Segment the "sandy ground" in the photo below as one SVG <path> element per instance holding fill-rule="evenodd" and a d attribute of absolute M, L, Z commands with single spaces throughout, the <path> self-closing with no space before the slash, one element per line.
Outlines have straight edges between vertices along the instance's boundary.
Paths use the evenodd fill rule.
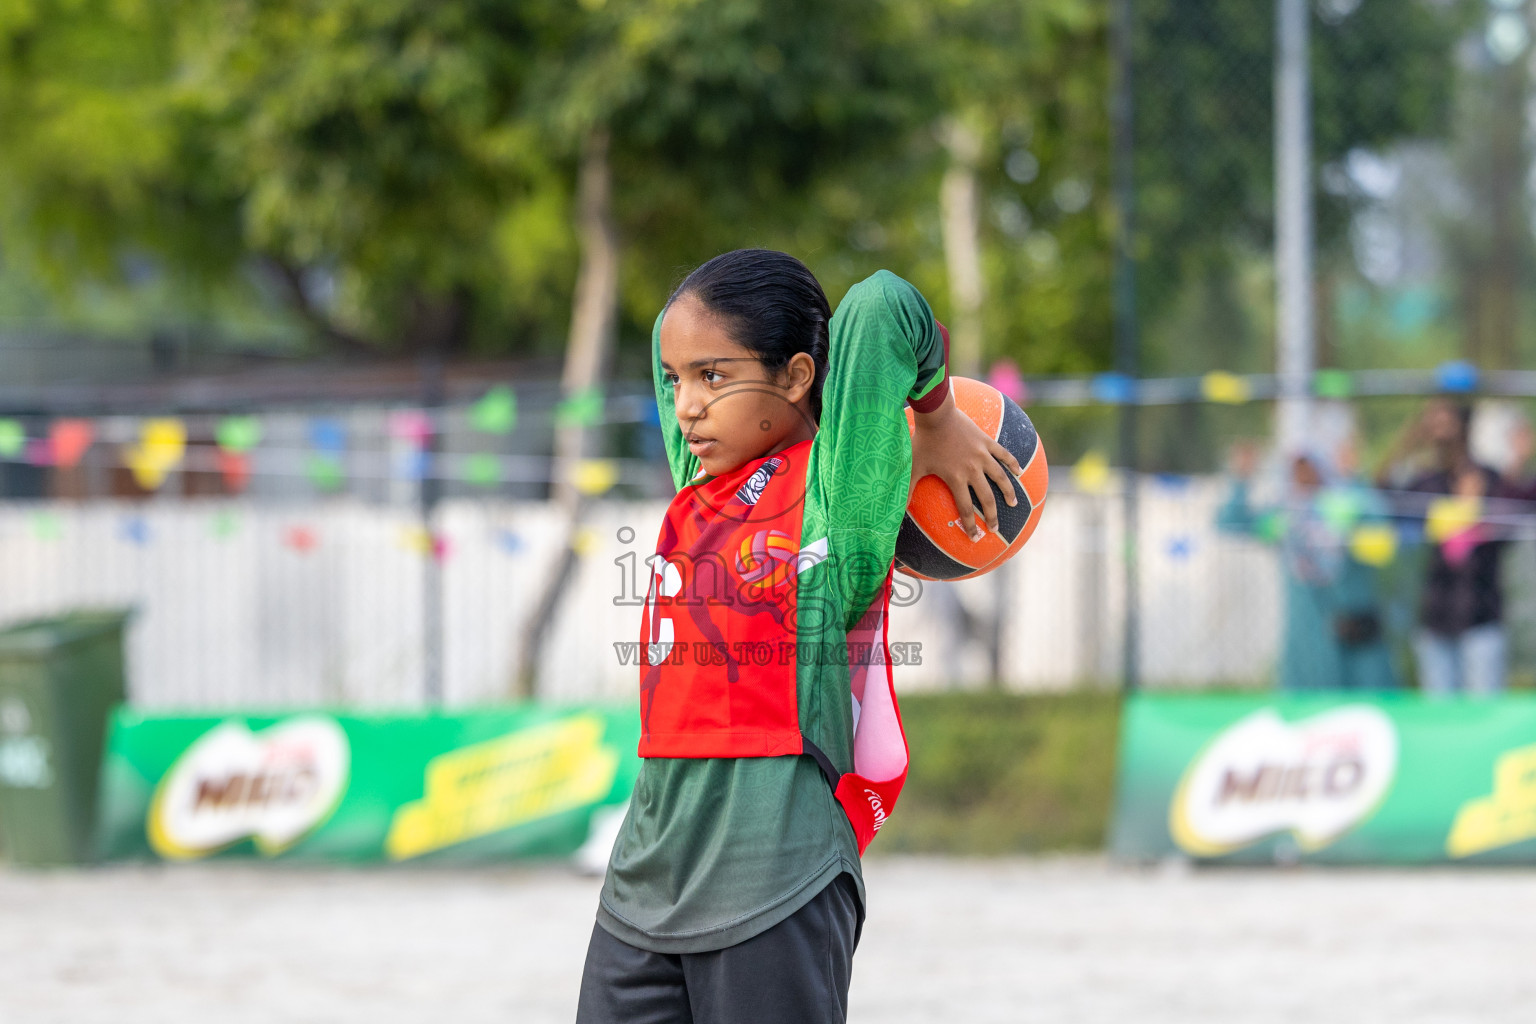
<path fill-rule="evenodd" d="M 1097 859 L 983 861 L 874 859 L 868 865 L 871 912 L 855 962 L 850 1019 L 857 1022 L 1028 1022 L 1170 1024 L 1205 1022 L 1528 1022 L 1536 1018 L 1536 871 L 1261 871 L 1118 868 Z M 0 870 L 0 1022 L 7 1024 L 197 1024 L 570 1022 L 599 882 L 560 869 L 460 871 L 306 871 L 235 865 L 34 873 Z"/>

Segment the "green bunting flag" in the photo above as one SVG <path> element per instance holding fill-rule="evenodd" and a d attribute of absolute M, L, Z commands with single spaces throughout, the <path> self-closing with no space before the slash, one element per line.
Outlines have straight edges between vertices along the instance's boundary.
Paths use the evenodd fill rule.
<path fill-rule="evenodd" d="M 210 524 L 210 534 L 216 538 L 223 539 L 231 537 L 239 530 L 239 518 L 233 511 L 222 510 L 214 514 Z"/>
<path fill-rule="evenodd" d="M 479 486 L 490 486 L 501 482 L 501 465 L 498 456 L 482 453 L 469 456 L 465 463 L 465 478 L 470 483 Z"/>
<path fill-rule="evenodd" d="M 340 460 L 333 456 L 325 455 L 310 455 L 306 462 L 306 473 L 312 483 L 320 490 L 329 491 L 339 490 L 344 485 L 344 473 Z"/>
<path fill-rule="evenodd" d="M 1317 499 L 1319 513 L 1326 524 L 1336 532 L 1342 535 L 1350 532 L 1360 518 L 1364 510 L 1360 495 L 1350 488 L 1331 488 L 1321 492 Z"/>
<path fill-rule="evenodd" d="M 1334 399 L 1348 399 L 1353 393 L 1354 389 L 1353 378 L 1348 372 L 1336 369 L 1321 369 L 1314 374 L 1314 391 L 1318 397 Z"/>
<path fill-rule="evenodd" d="M 470 407 L 470 422 L 474 429 L 487 433 L 502 434 L 510 433 L 516 422 L 516 403 L 514 393 L 507 386 L 499 385 L 492 388 L 478 401 Z"/>
<path fill-rule="evenodd" d="M 7 458 L 16 458 L 24 449 L 26 438 L 24 430 L 20 422 L 13 419 L 0 419 L 0 457 Z"/>
<path fill-rule="evenodd" d="M 34 536 L 40 540 L 56 540 L 60 538 L 63 532 L 61 518 L 52 512 L 40 511 L 33 514 L 31 518 L 31 526 Z"/>
<path fill-rule="evenodd" d="M 223 419 L 217 427 L 216 440 L 218 445 L 223 451 L 233 453 L 245 453 L 252 449 L 260 442 L 262 434 L 261 422 L 256 418 L 249 416 L 231 416 Z"/>
<path fill-rule="evenodd" d="M 560 403 L 555 410 L 555 419 L 559 426 L 590 426 L 601 422 L 604 414 L 604 397 L 602 389 L 596 385 L 574 393 Z"/>
<path fill-rule="evenodd" d="M 1284 533 L 1285 525 L 1284 519 L 1281 513 L 1272 511 L 1259 516 L 1254 525 L 1255 536 L 1263 540 L 1273 542 L 1280 540 Z"/>

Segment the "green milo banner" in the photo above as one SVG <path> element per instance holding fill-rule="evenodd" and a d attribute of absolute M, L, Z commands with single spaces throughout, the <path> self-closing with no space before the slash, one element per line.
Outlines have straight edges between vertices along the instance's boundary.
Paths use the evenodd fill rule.
<path fill-rule="evenodd" d="M 1112 852 L 1125 859 L 1150 859 L 1173 855 L 1227 862 L 1306 861 L 1324 863 L 1536 863 L 1536 696 L 1434 700 L 1412 695 L 1337 696 L 1136 696 L 1127 700 L 1122 717 Z"/>
<path fill-rule="evenodd" d="M 289 861 L 467 862 L 571 854 L 586 841 L 595 817 L 627 802 L 637 772 L 638 714 L 629 706 L 516 707 L 459 714 L 349 715 L 307 712 L 282 715 L 159 716 L 118 709 L 111 726 L 102 777 L 100 841 L 103 856 L 187 860 L 218 856 L 251 856 Z"/>

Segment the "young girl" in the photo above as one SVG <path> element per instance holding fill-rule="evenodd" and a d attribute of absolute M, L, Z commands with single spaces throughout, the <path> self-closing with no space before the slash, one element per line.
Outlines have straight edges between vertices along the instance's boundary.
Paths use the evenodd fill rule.
<path fill-rule="evenodd" d="M 641 703 L 643 765 L 607 870 L 580 991 L 578 1024 L 775 1024 L 845 1020 L 852 959 L 865 915 L 860 855 L 888 814 L 906 774 L 906 749 L 892 692 L 884 625 L 896 539 L 914 481 L 937 474 L 960 496 L 960 527 L 975 540 L 997 527 L 996 493 L 1015 503 L 1009 477 L 1020 465 L 956 408 L 946 380 L 947 336 L 916 288 L 885 270 L 852 287 L 834 316 L 815 276 L 791 255 L 765 250 L 739 250 L 716 257 L 689 275 L 659 314 L 653 332 L 653 368 L 668 458 L 678 492 L 662 524 L 642 626 Z M 916 417 L 911 437 L 902 407 L 909 402 Z"/>

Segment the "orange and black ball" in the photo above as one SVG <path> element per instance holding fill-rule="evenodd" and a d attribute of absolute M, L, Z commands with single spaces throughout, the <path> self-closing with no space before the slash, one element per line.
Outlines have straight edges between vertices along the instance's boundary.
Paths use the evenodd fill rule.
<path fill-rule="evenodd" d="M 1014 454 L 1023 470 L 1012 482 L 1019 501 L 1010 508 L 997 484 L 989 480 L 997 507 L 999 527 L 974 543 L 964 532 L 958 508 L 947 484 L 933 474 L 920 479 L 914 488 L 898 535 L 894 567 L 910 576 L 931 580 L 959 580 L 981 575 L 1001 565 L 1023 546 L 1038 524 L 1048 485 L 1048 466 L 1043 446 L 1029 417 L 1013 400 L 985 382 L 963 377 L 951 377 L 950 385 L 957 407 L 989 435 Z M 972 491 L 976 521 L 985 528 L 979 502 Z M 914 413 L 907 408 L 909 431 L 914 427 Z"/>

